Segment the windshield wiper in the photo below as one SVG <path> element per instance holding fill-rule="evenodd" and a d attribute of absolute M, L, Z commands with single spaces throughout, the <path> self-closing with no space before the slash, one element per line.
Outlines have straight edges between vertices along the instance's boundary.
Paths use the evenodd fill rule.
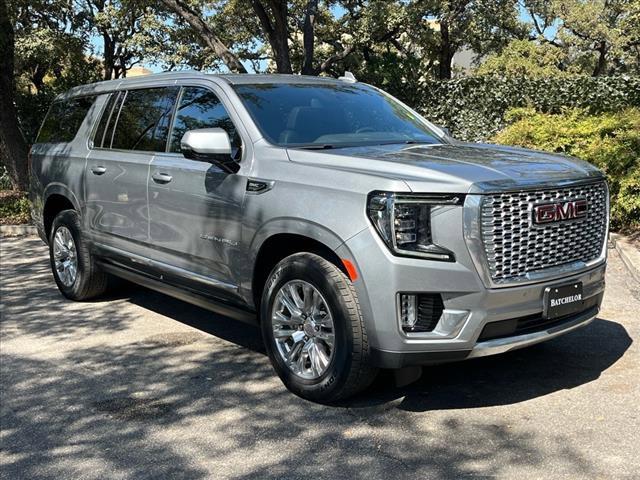
<path fill-rule="evenodd" d="M 295 146 L 291 146 L 291 148 L 296 148 L 314 150 L 318 150 L 331 149 L 335 148 L 335 146 L 331 144 L 310 144 L 308 145 Z"/>

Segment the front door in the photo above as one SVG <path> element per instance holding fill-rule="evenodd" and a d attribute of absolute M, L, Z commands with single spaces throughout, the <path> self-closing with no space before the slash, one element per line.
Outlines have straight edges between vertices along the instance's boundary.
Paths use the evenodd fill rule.
<path fill-rule="evenodd" d="M 246 185 L 246 177 L 241 174 L 228 174 L 211 163 L 186 159 L 180 152 L 180 140 L 187 130 L 218 127 L 227 130 L 234 147 L 234 155 L 238 155 L 240 150 L 239 136 L 224 106 L 213 91 L 204 87 L 183 87 L 178 103 L 173 127 L 169 140 L 169 152 L 156 155 L 151 162 L 149 184 L 150 239 L 156 249 L 154 259 L 174 267 L 167 272 L 176 276 L 185 275 L 194 289 L 204 289 L 207 293 L 218 296 L 234 298 L 237 292 L 238 277 L 229 266 L 242 254 L 241 235 L 242 206 Z"/>

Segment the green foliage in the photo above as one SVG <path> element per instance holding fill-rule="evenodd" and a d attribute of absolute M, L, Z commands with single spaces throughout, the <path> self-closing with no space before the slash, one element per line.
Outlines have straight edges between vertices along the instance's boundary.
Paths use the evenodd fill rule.
<path fill-rule="evenodd" d="M 0 191 L 5 190 L 11 190 L 13 187 L 11 179 L 7 170 L 5 166 L 1 164 L 0 165 Z"/>
<path fill-rule="evenodd" d="M 562 113 L 552 114 L 539 113 L 530 108 L 511 110 L 507 117 L 513 123 L 493 138 L 498 143 L 525 147 L 571 155 L 594 164 L 606 174 L 609 183 L 611 198 L 611 224 L 613 229 L 640 228 L 640 108 L 630 108 L 617 112 L 607 112 L 591 116 L 585 109 L 568 109 Z"/>
<path fill-rule="evenodd" d="M 527 40 L 513 40 L 500 53 L 492 54 L 477 68 L 475 73 L 479 75 L 496 75 L 535 78 L 539 78 L 555 76 L 566 76 L 571 74 L 564 69 L 567 62 L 567 54 L 565 50 L 548 43 L 538 43 Z"/>
<path fill-rule="evenodd" d="M 12 191 L 0 191 L 0 224 L 22 224 L 29 223 L 30 217 L 30 203 L 25 193 Z"/>
<path fill-rule="evenodd" d="M 419 92 L 402 90 L 390 92 L 403 99 L 416 95 L 422 100 L 412 105 L 433 122 L 449 128 L 455 137 L 470 141 L 483 141 L 495 135 L 508 124 L 506 115 L 509 110 L 516 107 L 531 107 L 541 113 L 559 113 L 566 107 L 586 109 L 591 114 L 618 110 L 631 106 L 640 107 L 640 77 L 585 77 L 579 76 L 562 78 L 554 77 L 550 78 L 528 79 L 514 77 L 474 76 L 445 81 L 428 80 L 421 84 Z"/>

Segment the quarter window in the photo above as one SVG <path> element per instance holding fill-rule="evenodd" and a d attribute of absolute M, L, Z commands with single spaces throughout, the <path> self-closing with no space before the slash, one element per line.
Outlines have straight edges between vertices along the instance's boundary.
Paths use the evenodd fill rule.
<path fill-rule="evenodd" d="M 136 150 L 165 152 L 172 111 L 179 90 L 178 86 L 157 88 L 131 90 L 127 92 L 123 105 L 119 113 L 111 147 L 115 149 Z"/>
<path fill-rule="evenodd" d="M 88 96 L 56 101 L 52 105 L 42 125 L 36 141 L 36 143 L 56 143 L 71 142 L 75 137 L 77 132 L 91 107 L 95 101 L 96 96 Z"/>
<path fill-rule="evenodd" d="M 230 138 L 233 150 L 233 156 L 236 157 L 241 143 L 235 127 L 224 106 L 213 92 L 207 89 L 199 87 L 185 87 L 181 96 L 171 137 L 170 152 L 180 152 L 180 142 L 184 134 L 190 130 L 206 128 L 222 128 L 227 132 Z"/>

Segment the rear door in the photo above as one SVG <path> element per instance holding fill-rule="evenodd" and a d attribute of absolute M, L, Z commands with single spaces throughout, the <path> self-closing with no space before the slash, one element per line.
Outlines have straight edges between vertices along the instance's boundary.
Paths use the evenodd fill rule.
<path fill-rule="evenodd" d="M 165 87 L 142 88 L 112 93 L 93 137 L 93 148 L 87 160 L 86 176 L 86 191 L 87 219 L 94 234 L 96 243 L 118 248 L 130 252 L 147 255 L 149 248 L 149 220 L 147 186 L 150 163 L 156 153 L 165 151 L 172 113 L 179 90 L 175 85 Z"/>
<path fill-rule="evenodd" d="M 180 151 L 180 140 L 185 132 L 193 129 L 219 127 L 225 129 L 230 137 L 236 159 L 242 155 L 242 145 L 240 133 L 220 98 L 212 88 L 202 86 L 184 86 L 181 92 L 169 141 L 167 153 L 156 155 L 151 163 L 149 185 L 150 240 L 157 249 L 154 253 L 157 260 L 175 267 L 174 272 L 183 272 L 193 284 L 194 288 L 205 288 L 207 293 L 230 294 L 234 296 L 237 289 L 237 274 L 229 267 L 233 258 L 241 256 L 241 222 L 242 206 L 247 179 L 242 170 L 237 174 L 229 174 L 211 163 L 186 159 Z"/>

